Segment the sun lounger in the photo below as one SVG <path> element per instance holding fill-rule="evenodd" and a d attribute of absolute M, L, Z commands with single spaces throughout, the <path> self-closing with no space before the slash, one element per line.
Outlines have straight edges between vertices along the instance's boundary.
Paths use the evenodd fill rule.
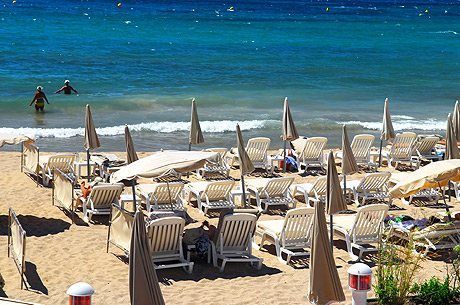
<path fill-rule="evenodd" d="M 204 177 L 206 173 L 218 173 L 228 178 L 230 170 L 226 161 L 226 155 L 229 151 L 225 148 L 210 148 L 203 151 L 219 152 L 221 159 L 219 164 L 211 164 L 205 163 L 204 167 L 201 168 L 196 170 L 197 176 L 201 178 L 203 178 Z"/>
<path fill-rule="evenodd" d="M 186 191 L 189 195 L 189 201 L 191 196 L 195 197 L 197 201 L 198 208 L 201 213 L 207 214 L 208 210 L 211 209 L 236 208 L 238 206 L 233 202 L 233 198 L 230 195 L 230 191 L 234 186 L 235 182 L 232 180 L 224 180 L 226 181 L 204 182 L 194 182 L 186 185 Z"/>
<path fill-rule="evenodd" d="M 408 163 L 411 167 L 414 163 L 417 169 L 421 163 L 417 160 L 412 158 L 412 154 L 413 144 L 416 138 L 416 134 L 411 132 L 403 132 L 405 133 L 397 134 L 392 145 L 389 150 L 382 150 L 382 157 L 386 158 L 388 162 L 388 166 L 392 168 L 397 168 L 400 163 Z M 393 167 L 392 163 L 395 163 L 395 166 Z"/>
<path fill-rule="evenodd" d="M 255 168 L 264 168 L 267 172 L 271 169 L 268 161 L 267 152 L 268 148 L 270 144 L 271 140 L 268 138 L 258 137 L 260 138 L 253 138 L 249 139 L 245 148 L 247 153 Z M 229 166 L 232 167 L 234 163 L 239 161 L 238 153 L 233 149 L 227 154 L 227 158 Z"/>
<path fill-rule="evenodd" d="M 8 257 L 11 255 L 16 265 L 21 277 L 21 290 L 25 281 L 25 275 L 26 267 L 25 263 L 26 239 L 26 232 L 21 225 L 15 213 L 11 207 L 9 209 L 8 232 Z"/>
<path fill-rule="evenodd" d="M 309 167 L 320 167 L 324 172 L 324 168 L 326 165 L 324 162 L 323 151 L 327 142 L 327 138 L 323 137 L 311 137 L 311 138 L 295 140 L 300 143 L 304 143 L 304 147 L 299 151 L 297 160 L 298 166 L 298 171 L 300 172 L 303 165 L 305 173 Z"/>
<path fill-rule="evenodd" d="M 367 174 L 361 181 L 355 180 L 347 181 L 347 188 L 352 189 L 354 194 L 355 202 L 358 206 L 364 205 L 366 200 L 379 199 L 384 199 L 388 198 L 389 202 L 388 205 L 391 205 L 392 200 L 389 195 L 388 183 L 391 173 L 387 172 L 379 172 L 375 173 L 371 173 Z M 361 196 L 362 198 L 362 202 L 358 201 Z"/>
<path fill-rule="evenodd" d="M 327 188 L 327 177 L 320 177 L 316 179 L 314 183 L 310 183 L 296 184 L 291 186 L 290 189 L 293 196 L 299 193 L 303 194 L 305 199 L 305 203 L 312 208 L 311 202 L 325 201 L 326 192 Z M 340 181 L 342 181 L 342 177 L 339 177 Z"/>
<path fill-rule="evenodd" d="M 424 189 L 419 191 L 415 194 L 409 196 L 409 200 L 405 199 L 407 198 L 401 197 L 402 204 L 403 203 L 408 205 L 412 203 L 413 198 L 428 198 L 429 201 L 435 201 L 435 204 L 437 204 L 439 199 L 441 195 L 436 188 L 430 188 L 428 189 Z M 393 173 L 390 178 L 389 182 L 395 185 L 400 181 L 404 179 L 409 174 L 407 173 L 401 172 L 403 173 Z"/>
<path fill-rule="evenodd" d="M 416 160 L 416 162 L 420 163 L 422 159 L 426 159 L 431 161 L 434 160 L 441 160 L 441 157 L 437 155 L 435 151 L 435 147 L 440 138 L 437 137 L 431 136 L 433 137 L 426 137 L 416 142 L 412 150 L 412 159 Z"/>
<path fill-rule="evenodd" d="M 137 193 L 146 203 L 147 213 L 155 210 L 186 210 L 183 205 L 183 197 L 184 183 L 172 182 L 170 183 L 142 184 L 137 185 Z"/>
<path fill-rule="evenodd" d="M 256 268 L 260 269 L 262 265 L 263 259 L 252 255 L 252 242 L 257 219 L 257 215 L 246 213 L 237 213 L 233 214 L 228 214 L 220 218 L 216 233 L 215 240 L 211 242 L 213 262 L 214 267 L 218 267 L 218 259 L 223 260 L 219 271 L 223 271 L 227 262 L 249 262 L 251 265 L 256 264 Z"/>
<path fill-rule="evenodd" d="M 112 204 L 118 204 L 118 201 L 123 189 L 123 184 L 99 184 L 93 187 L 87 199 L 83 197 L 79 197 L 78 200 L 82 203 L 83 207 L 84 220 L 87 222 L 90 221 L 93 215 L 109 215 L 110 213 Z"/>
<path fill-rule="evenodd" d="M 58 154 L 56 155 L 48 156 L 45 158 L 40 158 L 39 169 L 42 173 L 43 185 L 47 186 L 52 179 L 53 181 L 54 174 L 54 170 L 57 169 L 59 170 L 71 180 L 75 183 L 76 179 L 74 172 L 74 163 L 76 159 L 76 154 Z"/>
<path fill-rule="evenodd" d="M 274 205 L 286 205 L 289 209 L 291 204 L 294 209 L 296 205 L 296 201 L 293 197 L 289 189 L 295 179 L 291 177 L 280 177 L 278 178 L 271 178 L 249 179 L 246 180 L 246 187 L 250 192 L 252 196 L 256 198 L 257 205 L 260 212 L 266 212 L 269 206 Z"/>
<path fill-rule="evenodd" d="M 155 220 L 150 223 L 147 234 L 151 244 L 150 243 L 152 254 L 152 259 L 154 263 L 155 269 L 160 269 L 182 267 L 187 273 L 192 274 L 194 263 L 187 260 L 184 257 L 182 246 L 182 236 L 184 231 L 185 221 L 183 218 L 177 217 L 167 217 Z M 170 263 L 166 264 L 166 262 L 171 262 L 174 261 L 180 261 L 177 263 Z"/>
<path fill-rule="evenodd" d="M 457 245 L 460 245 L 460 221 L 456 221 L 452 223 L 437 223 L 424 228 L 420 230 L 416 230 L 410 231 L 401 226 L 395 225 L 392 226 L 388 235 L 389 237 L 396 236 L 405 240 L 413 239 L 416 249 L 421 248 L 424 250 L 419 252 L 424 256 L 431 250 L 435 251 L 441 249 L 451 249 Z"/>
<path fill-rule="evenodd" d="M 134 214 L 126 210 L 115 204 L 113 204 L 111 208 L 111 214 L 107 240 L 107 251 L 108 253 L 110 243 L 123 251 L 128 258 L 130 250 L 131 237 L 132 229 L 134 221 Z"/>
<path fill-rule="evenodd" d="M 371 162 L 370 156 L 370 152 L 375 136 L 368 134 L 359 134 L 354 137 L 351 146 L 352 152 L 357 164 L 360 165 L 366 166 L 370 169 L 373 168 L 376 172 L 378 164 Z M 342 159 L 342 152 L 338 151 L 335 155 L 337 159 Z"/>
<path fill-rule="evenodd" d="M 347 250 L 351 258 L 356 261 L 359 260 L 364 252 L 377 251 L 378 248 L 370 246 L 370 244 L 376 243 L 379 244 L 381 240 L 384 225 L 383 221 L 389 209 L 388 205 L 378 204 L 370 205 L 359 208 L 356 215 L 336 216 L 333 219 L 333 224 L 334 236 L 346 241 L 347 246 Z M 353 253 L 353 247 L 359 250 L 358 256 Z"/>
<path fill-rule="evenodd" d="M 310 246 L 312 225 L 314 216 L 314 208 L 305 207 L 303 208 L 298 208 L 287 211 L 285 219 L 260 221 L 257 224 L 256 235 L 261 237 L 261 240 L 259 244 L 254 244 L 254 248 L 258 250 L 262 247 L 265 241 L 269 241 L 275 244 L 276 252 L 279 261 L 284 264 L 289 264 L 290 260 L 292 256 L 305 256 L 311 254 L 303 248 L 310 248 Z M 287 257 L 285 260 L 283 257 L 283 252 Z"/>

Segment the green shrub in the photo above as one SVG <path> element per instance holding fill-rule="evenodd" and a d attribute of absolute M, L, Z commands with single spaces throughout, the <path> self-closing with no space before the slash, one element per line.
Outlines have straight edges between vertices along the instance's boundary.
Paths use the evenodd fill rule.
<path fill-rule="evenodd" d="M 418 293 L 419 297 L 425 304 L 430 305 L 445 305 L 451 304 L 451 302 L 457 293 L 459 288 L 452 287 L 451 289 L 449 277 L 448 275 L 442 284 L 438 278 L 434 276 L 428 281 L 426 279 L 421 285 L 415 284 L 411 290 L 414 293 Z"/>

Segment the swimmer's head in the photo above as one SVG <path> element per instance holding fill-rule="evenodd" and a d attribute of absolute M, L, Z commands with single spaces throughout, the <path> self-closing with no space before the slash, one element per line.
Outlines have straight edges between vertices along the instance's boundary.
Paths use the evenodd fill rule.
<path fill-rule="evenodd" d="M 40 91 L 42 90 L 42 87 L 41 86 L 37 86 L 37 90 Z"/>
<path fill-rule="evenodd" d="M 69 84 L 70 81 L 69 80 L 65 80 L 65 84 Z"/>

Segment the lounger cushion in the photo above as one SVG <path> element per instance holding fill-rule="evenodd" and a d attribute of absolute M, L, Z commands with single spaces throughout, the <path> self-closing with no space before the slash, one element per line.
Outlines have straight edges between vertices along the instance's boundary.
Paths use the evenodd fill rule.
<path fill-rule="evenodd" d="M 258 227 L 263 230 L 271 232 L 277 236 L 279 236 L 283 228 L 283 225 L 285 220 L 283 219 L 278 219 L 280 220 L 275 220 L 259 221 L 257 224 Z"/>
<path fill-rule="evenodd" d="M 333 219 L 333 225 L 340 227 L 347 231 L 351 230 L 351 228 L 352 228 L 357 215 L 348 215 L 344 216 L 334 216 Z"/>

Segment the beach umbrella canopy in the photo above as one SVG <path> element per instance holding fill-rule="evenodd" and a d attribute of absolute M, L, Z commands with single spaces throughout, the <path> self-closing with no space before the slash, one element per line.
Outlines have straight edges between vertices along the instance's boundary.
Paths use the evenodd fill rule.
<path fill-rule="evenodd" d="M 4 146 L 5 144 L 10 145 L 14 145 L 23 142 L 32 143 L 36 142 L 33 139 L 27 136 L 18 135 L 6 134 L 0 134 L 0 147 Z"/>
<path fill-rule="evenodd" d="M 345 200 L 343 195 L 342 197 L 342 190 L 340 185 L 340 181 L 338 175 L 332 150 L 331 149 L 328 159 L 327 173 L 326 206 L 326 210 L 330 217 L 330 232 L 331 250 L 333 247 L 333 232 L 332 228 L 333 224 L 333 216 L 331 215 L 347 210 L 347 206 Z"/>
<path fill-rule="evenodd" d="M 240 171 L 242 176 L 250 173 L 254 171 L 255 169 L 245 149 L 245 145 L 239 125 L 237 123 L 236 127 L 237 145 L 238 156 Z"/>
<path fill-rule="evenodd" d="M 112 175 L 111 181 L 116 182 L 123 180 L 130 180 L 140 178 L 157 178 L 175 173 L 183 173 L 201 168 L 207 162 L 212 164 L 216 164 L 220 161 L 220 156 L 218 152 L 186 151 L 174 151 L 168 152 L 158 152 L 154 154 L 136 161 L 123 167 Z"/>
<path fill-rule="evenodd" d="M 127 125 L 125 125 L 125 142 L 127 157 L 127 163 L 129 164 L 133 162 L 138 160 L 138 157 L 134 147 L 134 145 L 129 129 Z"/>
<path fill-rule="evenodd" d="M 342 134 L 342 174 L 346 175 L 355 173 L 359 170 L 358 166 L 352 151 L 348 137 L 346 125 L 343 125 Z"/>
<path fill-rule="evenodd" d="M 460 159 L 459 151 L 458 149 L 456 137 L 454 133 L 453 127 L 452 124 L 451 114 L 449 114 L 447 118 L 446 140 L 445 154 L 445 158 L 446 160 L 455 159 Z"/>
<path fill-rule="evenodd" d="M 288 141 L 292 141 L 299 138 L 298 133 L 295 127 L 294 121 L 293 121 L 288 102 L 288 98 L 286 97 L 285 96 L 282 123 L 282 133 L 281 138 L 284 142 L 284 153 L 283 172 L 285 172 L 286 168 L 286 142 Z"/>
<path fill-rule="evenodd" d="M 241 185 L 243 193 L 244 206 L 246 209 L 246 196 L 245 192 L 246 192 L 244 181 L 244 175 L 248 174 L 254 171 L 255 169 L 245 149 L 245 145 L 242 136 L 240 128 L 238 124 L 236 124 L 237 149 L 238 153 L 240 171 L 241 179 Z"/>
<path fill-rule="evenodd" d="M 345 301 L 345 298 L 343 290 L 334 260 L 332 251 L 329 245 L 329 240 L 327 234 L 327 228 L 324 210 L 324 205 L 321 201 L 315 202 L 315 211 L 312 234 L 311 247 L 311 251 L 310 276 L 308 297 L 310 302 L 316 304 L 327 304 Z"/>
<path fill-rule="evenodd" d="M 281 139 L 284 141 L 291 141 L 299 138 L 299 136 L 294 123 L 290 110 L 287 97 L 285 97 L 282 121 L 282 132 Z"/>
<path fill-rule="evenodd" d="M 129 260 L 129 288 L 131 304 L 134 305 L 158 305 L 165 304 L 159 284 L 157 276 L 151 256 L 151 252 L 145 226 L 144 216 L 141 210 L 137 210 L 135 215 L 131 237 L 130 253 Z"/>
<path fill-rule="evenodd" d="M 389 102 L 387 97 L 385 100 L 383 118 L 383 123 L 380 140 L 383 140 L 387 141 L 395 137 L 395 131 L 394 131 L 391 119 L 389 107 Z"/>
<path fill-rule="evenodd" d="M 94 123 L 93 121 L 89 104 L 86 105 L 85 125 L 85 129 L 84 146 L 87 151 L 96 149 L 100 147 L 100 142 L 99 142 Z"/>
<path fill-rule="evenodd" d="M 458 100 L 457 100 L 455 104 L 452 120 L 453 122 L 453 130 L 456 137 L 456 141 L 459 142 L 460 142 L 460 112 Z"/>
<path fill-rule="evenodd" d="M 189 139 L 189 144 L 199 144 L 204 143 L 204 138 L 201 129 L 198 116 L 196 105 L 195 98 L 192 99 L 191 118 L 191 125 Z"/>

